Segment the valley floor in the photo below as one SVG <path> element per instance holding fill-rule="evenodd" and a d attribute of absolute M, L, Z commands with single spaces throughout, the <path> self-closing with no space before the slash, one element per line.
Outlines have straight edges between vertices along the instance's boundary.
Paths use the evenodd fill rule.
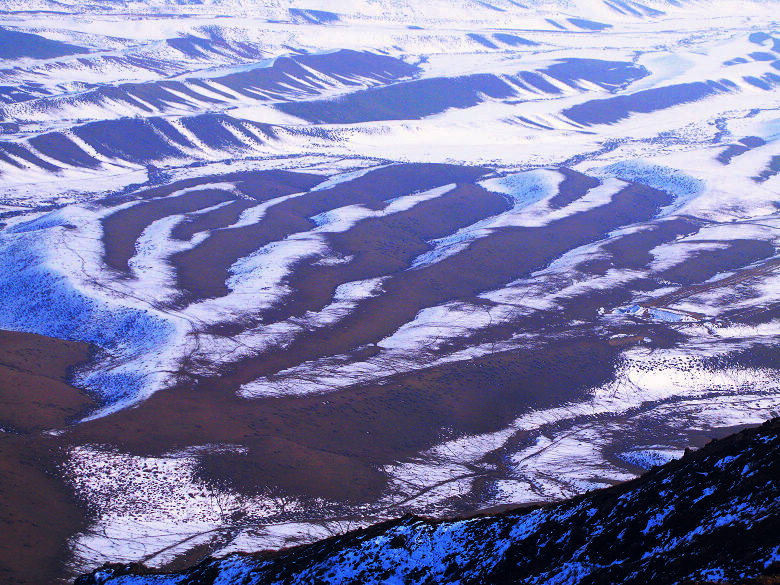
<path fill-rule="evenodd" d="M 629 480 L 710 441 L 780 413 L 780 39 L 777 2 L 545 1 L 400 0 L 392 2 L 310 2 L 5 0 L 0 7 L 0 578 L 18 585 L 66 581 L 111 561 L 180 569 L 204 557 L 301 545 L 408 514 L 444 518 L 521 505 L 557 502 Z"/>

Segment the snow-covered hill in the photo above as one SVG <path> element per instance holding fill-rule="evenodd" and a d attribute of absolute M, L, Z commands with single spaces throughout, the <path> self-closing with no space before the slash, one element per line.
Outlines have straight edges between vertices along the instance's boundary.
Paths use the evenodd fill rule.
<path fill-rule="evenodd" d="M 46 558 L 63 558 L 59 573 L 84 573 L 110 560 L 164 567 L 178 559 L 299 544 L 409 513 L 443 517 L 506 504 L 552 502 L 632 477 L 731 427 L 765 420 L 780 408 L 780 255 L 780 13 L 777 1 L 491 0 L 5 0 L 0 3 L 0 329 L 29 332 L 91 348 L 88 360 L 68 368 L 70 388 L 90 407 L 48 424 L 0 415 L 0 435 L 31 442 L 40 472 L 76 510 Z M 0 413 L 45 411 L 60 399 L 19 391 Z M 28 541 L 0 549 L 0 565 L 24 559 Z M 44 580 L 20 569 L 16 581 L 37 585 Z M 46 524 L 29 517 L 30 534 Z"/>

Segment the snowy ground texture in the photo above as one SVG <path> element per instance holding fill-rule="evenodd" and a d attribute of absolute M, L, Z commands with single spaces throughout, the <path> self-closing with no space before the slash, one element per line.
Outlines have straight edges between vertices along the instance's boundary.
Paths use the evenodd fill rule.
<path fill-rule="evenodd" d="M 518 582 L 542 585 L 599 583 L 634 584 L 651 582 L 665 585 L 710 580 L 733 582 L 774 573 L 780 563 L 777 534 L 773 531 L 780 509 L 776 498 L 780 441 L 779 418 L 765 425 L 713 443 L 679 460 L 659 467 L 635 481 L 557 505 L 457 521 L 435 522 L 412 516 L 291 551 L 276 558 L 236 555 L 217 560 L 209 559 L 182 574 L 143 574 L 131 566 L 106 567 L 78 580 L 76 585 L 155 585 L 239 583 L 247 585 L 305 583 L 359 584 L 400 583 L 489 583 Z"/>
<path fill-rule="evenodd" d="M 73 373 L 73 381 L 99 403 L 67 429 L 54 429 L 70 457 L 62 471 L 73 492 L 92 509 L 89 529 L 72 537 L 72 571 L 83 572 L 110 560 L 163 566 L 191 548 L 222 554 L 297 544 L 405 513 L 451 514 L 509 503 L 549 502 L 634 477 L 648 467 L 678 457 L 695 438 L 724 428 L 760 422 L 780 411 L 780 3 L 773 1 L 712 1 L 312 0 L 308 2 L 4 0 L 0 15 L 0 327 L 92 343 L 95 357 Z M 341 499 L 302 485 L 250 493 L 229 481 L 240 463 L 211 484 L 202 472 L 203 459 L 224 453 L 237 462 L 279 456 L 291 444 L 328 462 L 311 468 L 325 477 L 333 452 L 382 476 L 383 487 Z M 233 413 L 220 418 L 220 400 L 245 413 L 307 400 L 322 410 L 341 398 L 337 429 L 289 438 L 285 448 L 251 443 L 262 432 Z M 203 436 L 154 430 L 145 446 L 133 413 L 173 407 L 165 399 L 191 391 L 195 401 L 167 416 L 189 421 Z M 108 417 L 118 432 L 79 432 Z M 376 409 L 364 417 L 366 396 L 377 396 Z"/>

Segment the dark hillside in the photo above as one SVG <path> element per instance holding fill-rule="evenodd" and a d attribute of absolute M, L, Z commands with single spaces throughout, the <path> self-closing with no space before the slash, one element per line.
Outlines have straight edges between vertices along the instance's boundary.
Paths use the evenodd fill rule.
<path fill-rule="evenodd" d="M 108 566 L 76 581 L 77 585 L 177 585 L 331 583 L 443 583 L 596 584 L 774 583 L 779 571 L 778 482 L 780 475 L 780 417 L 761 425 L 717 441 L 653 470 L 636 480 L 553 505 L 458 520 L 438 521 L 410 516 L 276 554 L 235 555 L 220 559 L 209 559 L 179 574 L 154 574 L 138 566 Z"/>

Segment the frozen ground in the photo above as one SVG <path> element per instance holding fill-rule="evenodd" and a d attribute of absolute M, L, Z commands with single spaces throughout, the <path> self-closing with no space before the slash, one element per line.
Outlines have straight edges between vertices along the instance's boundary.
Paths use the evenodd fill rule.
<path fill-rule="evenodd" d="M 297 544 L 405 512 L 446 515 L 502 505 L 554 500 L 631 477 L 720 429 L 759 422 L 780 410 L 778 379 L 780 190 L 780 38 L 777 2 L 508 2 L 291 2 L 103 2 L 9 0 L 0 7 L 0 44 L 9 39 L 0 70 L 0 327 L 91 343 L 95 354 L 71 378 L 100 404 L 65 429 L 51 429 L 69 456 L 62 473 L 75 495 L 90 504 L 89 528 L 72 535 L 72 571 L 115 560 L 164 565 L 189 551 L 227 552 Z M 346 487 L 377 475 L 382 481 L 340 497 L 311 488 L 338 478 Z M 268 461 L 305 470 L 275 487 Z M 233 480 L 251 460 L 264 492 Z M 289 435 L 256 428 L 255 408 L 264 412 Z M 224 455 L 225 467 L 207 466 Z"/>

